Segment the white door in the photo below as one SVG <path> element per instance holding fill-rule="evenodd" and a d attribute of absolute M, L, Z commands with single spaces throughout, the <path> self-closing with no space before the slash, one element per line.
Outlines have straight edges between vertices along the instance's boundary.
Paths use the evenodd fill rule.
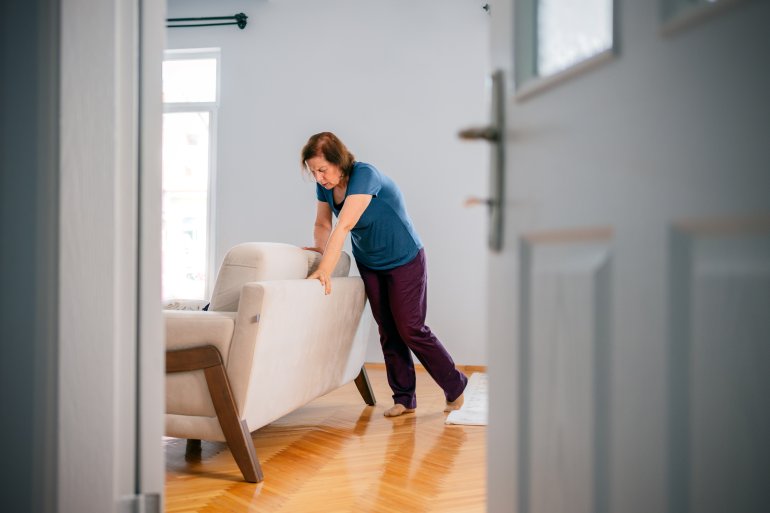
<path fill-rule="evenodd" d="M 58 262 L 59 282 L 50 287 L 58 295 L 57 414 L 57 453 L 48 460 L 55 464 L 56 486 L 50 511 L 86 513 L 161 512 L 164 477 L 162 440 L 163 426 L 164 350 L 160 295 L 160 210 L 161 72 L 164 0 L 60 0 L 50 16 L 60 16 L 60 45 L 57 64 L 60 75 L 58 141 L 59 145 Z"/>
<path fill-rule="evenodd" d="M 503 248 L 490 253 L 490 339 L 489 512 L 529 513 L 640 512 L 770 512 L 770 250 L 770 1 L 656 0 L 503 0 L 491 3 L 493 64 L 506 76 L 504 150 Z"/>

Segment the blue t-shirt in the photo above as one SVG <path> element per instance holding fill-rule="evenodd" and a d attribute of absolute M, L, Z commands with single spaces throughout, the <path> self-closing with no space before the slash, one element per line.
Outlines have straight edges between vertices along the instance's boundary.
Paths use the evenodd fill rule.
<path fill-rule="evenodd" d="M 356 194 L 372 195 L 372 200 L 351 232 L 352 247 L 355 259 L 366 267 L 377 270 L 387 270 L 406 264 L 412 260 L 423 246 L 406 211 L 404 198 L 400 190 L 392 180 L 378 171 L 374 166 L 360 162 L 355 162 L 350 174 L 345 197 Z M 328 190 L 317 183 L 317 199 L 330 205 L 334 214 L 338 217 L 344 203 L 335 206 L 332 190 Z"/>

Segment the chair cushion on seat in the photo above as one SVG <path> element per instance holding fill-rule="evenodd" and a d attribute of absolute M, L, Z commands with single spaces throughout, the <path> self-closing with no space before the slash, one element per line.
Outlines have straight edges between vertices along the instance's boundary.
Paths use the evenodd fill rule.
<path fill-rule="evenodd" d="M 254 242 L 240 244 L 230 249 L 226 255 L 220 268 L 211 298 L 210 311 L 226 311 L 233 312 L 237 311 L 242 286 L 246 283 L 257 281 L 292 279 L 301 279 L 307 277 L 307 258 L 304 251 L 299 247 L 287 244 L 277 243 Z"/>
<path fill-rule="evenodd" d="M 339 259 L 331 276 L 334 277 L 348 277 L 351 263 L 350 257 L 344 250 L 341 254 Z M 307 277 L 316 270 L 321 261 L 322 255 L 316 251 L 308 250 L 304 250 L 307 257 Z"/>

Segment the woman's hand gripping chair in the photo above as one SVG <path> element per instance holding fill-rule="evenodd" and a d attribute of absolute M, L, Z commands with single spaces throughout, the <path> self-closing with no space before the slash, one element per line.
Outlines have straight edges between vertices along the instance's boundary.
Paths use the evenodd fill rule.
<path fill-rule="evenodd" d="M 367 404 L 374 405 L 375 401 L 363 366 L 366 350 L 364 337 L 355 337 L 365 303 L 364 287 L 360 277 L 347 277 L 351 258 L 344 252 L 333 275 L 331 295 L 325 296 L 318 281 L 304 279 L 320 262 L 319 254 L 289 245 L 273 243 L 246 243 L 234 247 L 227 253 L 218 275 L 208 311 L 164 310 L 166 329 L 166 436 L 196 440 L 226 441 L 246 481 L 260 482 L 263 474 L 249 433 L 353 380 Z"/>

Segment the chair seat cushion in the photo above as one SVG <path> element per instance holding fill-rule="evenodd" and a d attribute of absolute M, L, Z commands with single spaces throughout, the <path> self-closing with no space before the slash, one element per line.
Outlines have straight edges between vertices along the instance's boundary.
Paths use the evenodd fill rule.
<path fill-rule="evenodd" d="M 350 257 L 344 250 L 341 254 L 339 259 L 331 276 L 334 277 L 347 277 L 349 274 L 351 262 Z M 308 260 L 307 276 L 308 276 L 315 271 L 320 263 L 322 256 L 320 253 L 310 250 L 304 250 Z"/>
<path fill-rule="evenodd" d="M 237 312 L 242 285 L 250 282 L 270 280 L 301 279 L 307 277 L 307 258 L 304 251 L 296 246 L 280 243 L 251 242 L 237 245 L 230 249 L 226 255 L 220 268 L 212 295 L 209 309 L 213 311 L 224 311 Z"/>

